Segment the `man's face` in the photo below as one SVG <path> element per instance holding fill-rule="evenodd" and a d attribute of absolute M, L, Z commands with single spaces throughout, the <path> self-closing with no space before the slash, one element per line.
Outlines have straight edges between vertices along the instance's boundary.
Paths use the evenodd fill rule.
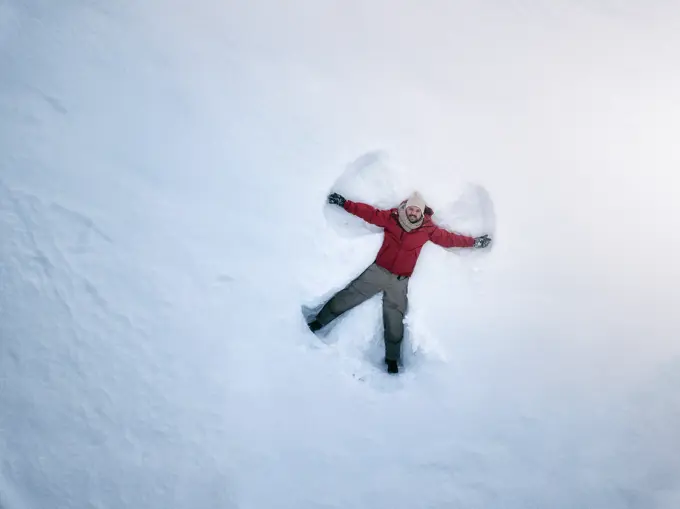
<path fill-rule="evenodd" d="M 422 217 L 422 213 L 420 209 L 420 208 L 414 206 L 410 206 L 406 208 L 406 215 L 410 222 L 413 223 L 417 223 Z"/>

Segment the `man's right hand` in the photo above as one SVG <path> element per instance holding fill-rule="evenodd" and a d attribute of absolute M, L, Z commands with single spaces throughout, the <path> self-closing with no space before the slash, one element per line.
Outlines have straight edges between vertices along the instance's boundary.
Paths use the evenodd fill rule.
<path fill-rule="evenodd" d="M 328 202 L 331 204 L 337 205 L 343 208 L 346 201 L 344 197 L 337 193 L 331 193 L 328 198 Z"/>

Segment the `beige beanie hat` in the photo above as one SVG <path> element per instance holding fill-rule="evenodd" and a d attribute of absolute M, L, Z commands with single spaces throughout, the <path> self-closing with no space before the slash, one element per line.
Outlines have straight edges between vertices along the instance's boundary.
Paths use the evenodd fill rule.
<path fill-rule="evenodd" d="M 416 191 L 408 198 L 406 202 L 402 203 L 398 209 L 399 219 L 401 226 L 408 232 L 416 229 L 422 226 L 426 205 L 425 201 L 421 194 Z M 416 223 L 412 223 L 408 218 L 406 214 L 406 208 L 411 206 L 420 208 L 421 214 L 421 219 Z"/>
<path fill-rule="evenodd" d="M 411 195 L 407 201 L 406 207 L 413 206 L 417 207 L 424 213 L 426 206 L 425 200 L 420 193 L 416 191 Z"/>

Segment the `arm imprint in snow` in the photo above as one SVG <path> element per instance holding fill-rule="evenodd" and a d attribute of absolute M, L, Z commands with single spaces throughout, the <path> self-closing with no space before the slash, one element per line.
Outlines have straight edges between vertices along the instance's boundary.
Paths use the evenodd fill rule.
<path fill-rule="evenodd" d="M 451 232 L 437 226 L 433 225 L 429 238 L 434 243 L 445 248 L 458 247 L 473 247 L 475 244 L 475 239 L 467 236 Z"/>
<path fill-rule="evenodd" d="M 385 228 L 390 217 L 390 210 L 381 210 L 373 207 L 367 204 L 355 202 L 348 200 L 346 200 L 344 207 L 346 211 L 362 219 L 371 224 Z"/>

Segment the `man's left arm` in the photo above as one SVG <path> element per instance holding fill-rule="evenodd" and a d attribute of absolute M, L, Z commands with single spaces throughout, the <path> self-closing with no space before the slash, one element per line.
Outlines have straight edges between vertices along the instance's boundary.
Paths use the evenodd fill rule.
<path fill-rule="evenodd" d="M 469 247 L 467 248 L 475 247 L 476 243 L 476 239 L 475 238 L 451 232 L 437 226 L 435 226 L 430 234 L 430 240 L 434 243 L 445 248 L 460 247 Z"/>

